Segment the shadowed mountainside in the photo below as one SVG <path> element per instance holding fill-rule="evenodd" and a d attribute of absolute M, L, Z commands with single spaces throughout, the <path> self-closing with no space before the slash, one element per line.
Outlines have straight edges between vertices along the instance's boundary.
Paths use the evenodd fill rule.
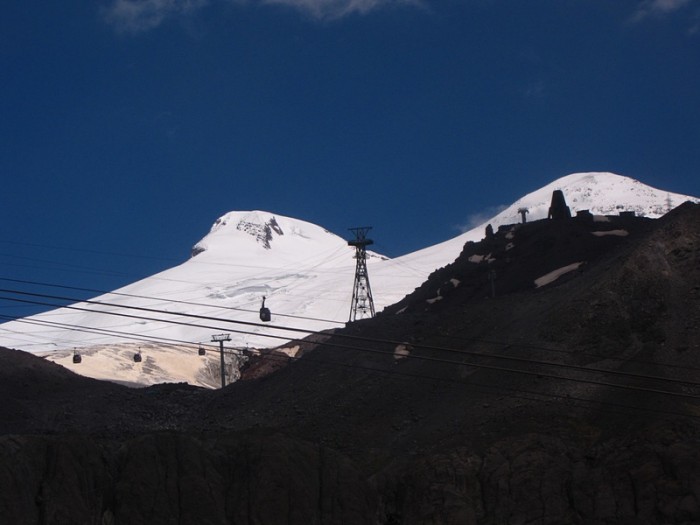
<path fill-rule="evenodd" d="M 457 261 L 433 273 L 416 291 L 371 320 L 359 321 L 307 345 L 299 359 L 272 353 L 253 365 L 242 381 L 215 392 L 178 384 L 136 390 L 82 378 L 37 357 L 8 350 L 0 351 L 0 389 L 6 401 L 1 408 L 0 515 L 13 517 L 11 523 L 487 523 L 694 523 L 700 521 L 700 468 L 697 445 L 700 436 L 700 205 L 686 204 L 658 220 L 616 216 L 604 222 L 586 216 L 503 227 L 480 243 L 467 243 Z"/>

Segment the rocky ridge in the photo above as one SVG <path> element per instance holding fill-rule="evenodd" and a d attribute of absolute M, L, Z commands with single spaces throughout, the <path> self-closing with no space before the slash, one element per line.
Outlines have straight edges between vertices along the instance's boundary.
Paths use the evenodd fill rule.
<path fill-rule="evenodd" d="M 12 516 L 13 523 L 336 523 L 612 524 L 695 523 L 700 522 L 700 467 L 698 460 L 700 386 L 696 379 L 700 364 L 700 205 L 686 204 L 656 221 L 623 216 L 604 223 L 575 218 L 568 221 L 540 221 L 498 229 L 491 238 L 465 246 L 459 260 L 433 273 L 424 285 L 376 318 L 354 323 L 307 346 L 300 358 L 284 356 L 285 365 L 213 392 L 184 385 L 164 385 L 135 390 L 80 378 L 39 358 L 3 350 L 0 388 L 10 402 L 0 409 L 3 434 L 0 450 L 0 516 Z M 584 264 L 537 287 L 537 279 L 575 262 Z M 593 235 L 624 230 L 628 235 Z"/>

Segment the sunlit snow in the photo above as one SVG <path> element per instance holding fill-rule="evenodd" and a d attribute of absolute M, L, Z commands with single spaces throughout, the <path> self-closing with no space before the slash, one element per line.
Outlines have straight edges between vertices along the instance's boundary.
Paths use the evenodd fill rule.
<path fill-rule="evenodd" d="M 396 361 L 403 359 L 409 356 L 411 352 L 411 346 L 407 344 L 400 344 L 395 347 L 393 355 Z"/>
<path fill-rule="evenodd" d="M 62 351 L 53 358 L 65 364 L 74 346 L 91 352 L 74 370 L 96 377 L 135 382 L 182 381 L 204 384 L 199 374 L 211 356 L 201 360 L 192 349 L 200 343 L 210 343 L 212 334 L 230 333 L 229 348 L 271 348 L 314 332 L 341 326 L 349 319 L 355 268 L 354 249 L 342 238 L 314 224 L 264 211 L 232 211 L 216 220 L 209 233 L 192 248 L 192 257 L 180 265 L 94 299 L 102 304 L 76 303 L 73 309 L 62 308 L 0 325 L 0 345 L 43 354 Z M 595 219 L 628 210 L 649 217 L 658 217 L 685 201 L 698 199 L 654 189 L 632 179 L 608 173 L 581 173 L 566 176 L 521 198 L 482 225 L 445 242 L 393 259 L 368 252 L 368 271 L 377 312 L 403 298 L 426 280 L 431 272 L 456 260 L 467 241 L 481 241 L 488 223 L 494 227 L 521 222 L 520 208 L 528 208 L 528 221 L 547 218 L 553 189 L 562 189 L 572 213 L 588 209 Z M 163 351 L 148 351 L 148 375 L 131 365 L 128 348 L 141 344 L 161 346 Z M 264 296 L 273 321 L 262 324 L 257 314 Z M 488 261 L 488 256 L 472 256 L 471 262 Z M 375 225 L 376 231 L 379 237 L 382 225 Z"/>
<path fill-rule="evenodd" d="M 534 281 L 536 287 L 540 287 L 544 286 L 553 282 L 560 277 L 565 274 L 578 269 L 584 262 L 577 262 L 572 264 L 562 267 L 546 274 L 538 278 Z"/>
<path fill-rule="evenodd" d="M 608 236 L 617 236 L 622 237 L 626 236 L 630 233 L 629 232 L 623 229 L 619 229 L 615 230 L 601 231 L 590 232 L 595 236 L 599 237 Z"/>

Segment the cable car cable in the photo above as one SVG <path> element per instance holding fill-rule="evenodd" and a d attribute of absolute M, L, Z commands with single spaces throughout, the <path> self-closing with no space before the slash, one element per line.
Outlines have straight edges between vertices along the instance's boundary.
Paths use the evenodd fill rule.
<path fill-rule="evenodd" d="M 492 354 L 484 354 L 467 350 L 427 345 L 412 344 L 413 347 L 429 350 L 449 352 L 473 357 L 497 359 L 570 369 L 581 371 L 607 374 L 691 385 L 700 387 L 700 383 L 673 378 L 668 378 L 615 370 L 600 369 L 578 365 L 550 362 L 512 356 Z M 166 311 L 144 307 L 121 305 L 100 301 L 82 300 L 66 297 L 4 289 L 0 289 L 0 292 L 59 300 L 73 301 L 73 302 L 115 307 L 152 313 L 158 313 L 186 317 L 201 320 L 230 323 L 261 327 L 265 326 L 273 329 L 306 334 L 321 334 L 317 331 L 269 324 L 263 325 L 253 322 L 218 318 L 193 314 Z M 357 341 L 394 345 L 405 344 L 401 341 L 377 339 L 347 334 L 335 334 L 339 337 Z M 67 308 L 95 312 L 95 310 L 78 308 L 74 306 L 63 306 Z M 176 322 L 150 318 L 143 319 L 165 322 Z M 269 337 L 265 334 L 254 334 L 263 337 Z M 98 312 L 105 314 L 110 314 L 114 312 Z"/>
<path fill-rule="evenodd" d="M 201 306 L 226 310 L 231 310 L 252 313 L 257 313 L 257 311 L 234 307 L 180 300 L 163 298 L 119 292 L 112 292 L 96 289 L 54 284 L 49 283 L 6 278 L 0 277 L 0 281 L 14 282 L 20 284 L 25 284 L 42 286 L 79 291 L 85 291 L 105 295 L 111 295 L 159 301 L 178 304 L 182 304 L 194 306 Z M 275 313 L 275 316 L 332 323 L 344 325 L 346 321 L 342 321 L 289 314 Z M 82 300 L 74 300 L 77 302 L 86 302 Z"/>
<path fill-rule="evenodd" d="M 499 366 L 480 363 L 467 363 L 439 358 L 411 354 L 407 357 L 426 361 L 493 370 L 505 372 L 509 372 L 538 377 L 547 377 L 553 379 L 611 387 L 687 398 L 700 399 L 700 395 L 690 394 L 628 385 L 624 385 L 588 379 L 573 378 L 566 376 L 560 376 L 544 372 L 521 370 Z M 346 349 L 380 354 L 389 356 L 393 356 L 393 352 L 389 352 L 373 349 L 325 342 L 320 344 Z M 112 315 L 141 319 L 162 321 L 158 319 L 113 312 L 108 313 Z M 181 325 L 213 329 L 217 327 L 181 322 L 172 320 L 167 322 Z M 264 335 L 266 337 L 289 340 L 282 336 Z M 94 312 L 93 310 L 70 306 L 66 308 L 73 308 L 79 310 Z M 650 377 L 650 379 L 665 381 L 672 381 L 671 379 Z M 685 384 L 696 386 L 700 385 L 691 382 L 678 381 Z M 9 299 L 21 302 L 29 302 L 28 300 L 16 299 Z M 236 330 L 229 330 L 235 333 L 247 333 Z M 631 377 L 640 378 L 636 374 Z M 499 357 L 497 356 L 481 356 L 485 357 Z"/>
<path fill-rule="evenodd" d="M 108 292 L 100 290 L 32 281 L 4 278 L 0 277 L 0 281 L 4 281 L 82 291 L 89 291 L 95 293 L 108 294 L 182 304 L 201 306 L 254 313 L 256 311 L 232 307 L 161 298 L 116 292 Z M 562 349 L 554 349 L 530 343 L 510 343 L 478 338 L 463 338 L 455 336 L 442 335 L 441 337 L 450 340 L 455 340 L 493 344 L 504 346 L 532 348 L 538 350 L 568 354 L 573 353 Z M 659 362 L 641 360 L 637 359 L 636 363 L 645 364 L 700 371 L 700 368 L 676 365 Z M 341 325 L 345 322 L 286 314 L 275 314 L 276 316 L 336 323 Z M 625 358 L 607 357 L 606 359 L 625 362 Z M 588 354 L 577 352 L 577 355 L 583 355 L 597 358 L 601 357 L 594 354 Z M 576 365 L 549 363 L 554 366 L 565 366 L 570 368 Z M 490 356 L 504 359 L 517 359 L 512 357 L 492 355 Z M 69 300 L 76 302 L 90 302 L 90 300 L 84 300 L 69 298 Z M 597 369 L 606 373 L 621 373 L 614 371 Z M 444 349 L 448 351 L 465 352 L 464 350 L 452 349 Z M 164 313 L 173 313 L 161 310 L 157 311 Z M 207 319 L 214 319 L 208 316 L 201 316 Z M 125 308 L 131 308 L 127 305 L 120 305 Z M 398 344 L 395 340 L 388 343 Z M 588 371 L 591 367 L 582 367 Z M 473 355 L 489 355 L 477 353 Z M 319 332 L 307 331 L 312 334 Z M 109 304 L 107 303 L 95 302 L 99 304 Z M 436 349 L 443 347 L 432 347 Z M 15 293 L 23 293 L 18 291 Z"/>

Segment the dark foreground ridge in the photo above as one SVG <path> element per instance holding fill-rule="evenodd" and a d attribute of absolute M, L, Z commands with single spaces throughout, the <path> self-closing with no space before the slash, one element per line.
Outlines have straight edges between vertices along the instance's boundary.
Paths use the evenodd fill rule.
<path fill-rule="evenodd" d="M 468 243 L 457 261 L 435 272 L 423 286 L 375 318 L 358 322 L 307 345 L 302 358 L 292 360 L 273 354 L 252 365 L 243 380 L 216 392 L 174 383 L 137 390 L 84 378 L 30 354 L 0 349 L 0 523 L 17 524 L 327 524 L 563 524 L 700 523 L 700 205 L 685 204 L 657 221 L 623 216 L 602 223 L 585 216 L 503 227 L 479 243 Z"/>

